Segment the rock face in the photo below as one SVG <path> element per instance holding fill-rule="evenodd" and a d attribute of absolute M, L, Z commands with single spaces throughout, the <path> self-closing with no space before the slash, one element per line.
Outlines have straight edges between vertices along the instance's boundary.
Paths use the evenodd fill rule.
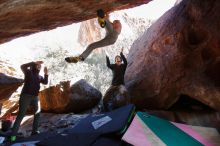
<path fill-rule="evenodd" d="M 86 21 L 82 22 L 80 26 L 78 38 L 78 42 L 84 47 L 92 42 L 94 42 L 101 39 L 101 37 L 100 26 L 96 26 L 98 25 L 97 20 L 98 19 L 93 19 Z"/>
<path fill-rule="evenodd" d="M 98 104 L 102 96 L 101 92 L 96 89 L 90 85 L 84 80 L 80 80 L 73 85 L 71 87 L 69 81 L 65 82 L 63 82 L 55 86 L 53 86 L 44 90 L 39 93 L 39 95 L 41 102 L 41 107 L 43 111 L 47 112 L 64 113 L 73 112 L 77 113 L 91 108 Z"/>
<path fill-rule="evenodd" d="M 15 75 L 16 71 L 15 69 L 8 64 L 4 62 L 0 61 L 0 101 L 2 101 L 4 99 L 8 99 L 11 95 L 13 93 L 17 90 L 18 87 L 22 85 L 23 81 L 24 80 L 15 77 L 11 77 Z"/>
<path fill-rule="evenodd" d="M 127 90 L 125 88 L 118 86 L 111 86 L 106 92 L 103 98 L 103 103 L 105 111 L 110 111 L 123 106 L 128 104 L 129 102 L 130 104 L 129 96 Z"/>
<path fill-rule="evenodd" d="M 187 1 L 189 0 L 184 0 L 174 7 L 166 13 L 145 32 L 143 36 L 136 40 L 132 46 L 128 58 L 128 66 L 125 77 L 126 83 L 130 92 L 132 100 L 139 108 L 156 109 L 166 109 L 176 102 L 181 95 L 186 95 L 203 103 L 216 110 L 220 111 L 220 42 L 220 35 L 219 31 L 220 25 L 220 1 L 208 0 L 201 1 L 197 0 Z"/>
<path fill-rule="evenodd" d="M 22 79 L 14 78 L 15 77 L 8 76 L 4 74 L 0 73 L 0 100 L 4 99 L 8 99 L 11 95 L 12 93 L 16 91 L 18 87 L 22 85 L 23 81 Z"/>
<path fill-rule="evenodd" d="M 148 3 L 151 0 L 111 0 L 105 1 L 89 0 L 79 1 L 61 0 L 63 1 L 57 0 L 30 0 L 8 1 L 4 0 L 0 2 L 0 43 L 3 43 L 17 37 L 26 35 L 55 28 L 59 26 L 62 26 L 90 19 L 96 17 L 96 10 L 101 8 L 107 12 L 110 12 L 123 9 L 130 8 L 144 4 Z"/>
<path fill-rule="evenodd" d="M 191 125 L 198 126 L 213 127 L 217 129 L 220 133 L 220 121 L 218 117 L 220 116 L 220 114 L 219 112 L 201 111 L 203 110 L 199 111 L 199 110 L 191 112 L 181 111 L 174 111 L 176 112 L 170 111 L 163 111 L 157 110 L 155 111 L 151 110 L 149 111 L 145 111 L 148 113 L 162 118 L 173 122 L 184 123 Z"/>

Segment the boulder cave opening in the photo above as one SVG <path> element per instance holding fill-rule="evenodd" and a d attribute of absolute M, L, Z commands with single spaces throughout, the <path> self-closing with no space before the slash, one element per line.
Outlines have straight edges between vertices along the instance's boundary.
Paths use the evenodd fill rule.
<path fill-rule="evenodd" d="M 179 98 L 168 110 L 175 111 L 214 111 L 214 109 L 212 109 L 212 108 L 197 100 L 192 98 L 192 97 L 189 96 L 184 94 L 181 94 Z"/>

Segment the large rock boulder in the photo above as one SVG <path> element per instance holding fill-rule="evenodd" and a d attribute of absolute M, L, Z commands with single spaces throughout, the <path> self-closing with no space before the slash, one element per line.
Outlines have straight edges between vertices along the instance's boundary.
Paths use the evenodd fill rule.
<path fill-rule="evenodd" d="M 0 44 L 5 42 L 18 37 L 42 31 L 53 29 L 57 27 L 63 26 L 82 21 L 97 17 L 96 16 L 96 10 L 102 8 L 106 12 L 110 12 L 118 10 L 130 8 L 144 4 L 145 4 L 152 0 L 112 0 L 104 1 L 90 0 L 76 1 L 64 0 L 60 1 L 54 0 L 55 1 L 49 0 L 30 0 L 8 1 L 4 0 L 0 2 Z"/>
<path fill-rule="evenodd" d="M 5 62 L 1 61 L 0 62 L 0 102 L 2 102 L 6 100 L 16 91 L 18 87 L 22 85 L 23 81 L 24 80 L 13 76 L 16 76 L 16 70 L 9 64 Z"/>
<path fill-rule="evenodd" d="M 130 103 L 130 99 L 128 93 L 128 92 L 124 86 L 111 86 L 106 92 L 103 98 L 103 104 L 105 111 L 110 111 L 115 109 L 121 107 Z"/>
<path fill-rule="evenodd" d="M 203 103 L 216 110 L 220 111 L 220 47 L 220 35 L 219 31 L 220 25 L 220 1 L 208 0 L 190 0 L 192 1 L 184 0 L 167 12 L 146 31 L 143 36 L 136 40 L 132 46 L 128 58 L 128 67 L 125 76 L 125 80 L 132 98 L 132 102 L 136 104 L 139 108 L 158 109 L 166 109 L 176 102 L 181 95 L 186 95 Z"/>
<path fill-rule="evenodd" d="M 70 81 L 62 82 L 56 86 L 52 86 L 40 92 L 39 95 L 41 103 L 41 107 L 43 111 L 47 112 L 64 113 L 73 112 L 77 113 L 91 108 L 98 104 L 102 96 L 101 92 L 96 89 L 89 84 L 84 80 L 80 80 L 70 87 Z"/>
<path fill-rule="evenodd" d="M 0 100 L 7 99 L 16 91 L 18 87 L 22 85 L 23 81 L 24 80 L 16 78 L 9 76 L 8 76 L 4 74 L 0 73 Z"/>

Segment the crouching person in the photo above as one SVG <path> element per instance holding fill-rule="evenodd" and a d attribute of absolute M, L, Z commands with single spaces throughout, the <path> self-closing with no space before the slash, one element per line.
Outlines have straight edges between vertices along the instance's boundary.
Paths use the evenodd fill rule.
<path fill-rule="evenodd" d="M 120 107 L 129 103 L 130 102 L 129 99 L 128 93 L 126 88 L 124 85 L 124 76 L 126 69 L 127 65 L 127 61 L 124 55 L 123 54 L 123 47 L 120 54 L 120 57 L 118 54 L 115 58 L 115 64 L 110 64 L 110 61 L 108 56 L 106 56 L 106 59 L 107 67 L 111 69 L 113 73 L 113 77 L 112 82 L 110 87 L 106 92 L 103 98 L 103 103 L 105 111 L 110 111 L 116 108 Z M 123 60 L 123 64 L 122 62 Z"/>

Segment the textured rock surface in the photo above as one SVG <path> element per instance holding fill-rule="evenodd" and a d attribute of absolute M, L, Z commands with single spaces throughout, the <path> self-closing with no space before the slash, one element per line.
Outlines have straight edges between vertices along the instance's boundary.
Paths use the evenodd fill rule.
<path fill-rule="evenodd" d="M 12 76 L 8 76 L 0 73 L 0 100 L 4 99 L 8 99 L 11 95 L 12 93 L 16 91 L 18 87 L 22 85 L 23 80 L 11 77 Z"/>
<path fill-rule="evenodd" d="M 81 45 L 84 46 L 84 47 L 93 42 L 100 40 L 101 38 L 100 26 L 98 26 L 97 19 L 90 19 L 92 20 L 85 21 L 81 23 L 79 33 L 78 40 Z"/>
<path fill-rule="evenodd" d="M 103 104 L 104 108 L 106 111 L 110 111 L 117 108 L 121 107 L 128 104 L 129 102 L 130 104 L 130 102 L 127 90 L 119 86 L 111 86 L 106 92 L 104 96 L 103 97 Z"/>
<path fill-rule="evenodd" d="M 125 77 L 126 83 L 131 93 L 132 100 L 138 107 L 152 109 L 166 109 L 176 102 L 181 94 L 189 96 L 219 111 L 220 111 L 220 52 L 220 35 L 219 31 L 220 23 L 220 1 L 208 0 L 201 1 L 199 0 L 190 0 L 192 1 L 183 0 L 183 1 L 163 15 L 160 19 L 151 26 L 145 34 L 134 42 L 128 57 L 128 66 Z"/>
<path fill-rule="evenodd" d="M 55 28 L 59 26 L 63 26 L 69 24 L 86 20 L 96 17 L 96 10 L 102 8 L 107 12 L 111 12 L 117 10 L 123 9 L 130 8 L 144 4 L 148 3 L 151 0 L 110 0 L 106 1 L 88 0 L 81 1 L 69 0 L 22 0 L 16 1 L 10 0 L 8 1 L 4 0 L 0 2 L 0 43 L 8 41 L 17 37 L 26 35 Z"/>
<path fill-rule="evenodd" d="M 71 87 L 69 81 L 65 82 L 63 82 L 55 86 L 53 86 L 44 90 L 39 93 L 39 95 L 41 102 L 42 110 L 46 112 L 64 113 L 67 112 L 81 112 L 89 109 L 97 105 L 100 100 L 102 96 L 101 92 L 96 89 L 90 85 L 84 80 L 80 80 L 73 85 Z"/>
<path fill-rule="evenodd" d="M 16 70 L 8 64 L 4 62 L 0 61 L 0 102 L 4 99 L 8 99 L 10 97 L 12 93 L 16 91 L 18 87 L 22 85 L 23 81 L 24 80 L 14 77 L 12 77 L 16 74 Z"/>

